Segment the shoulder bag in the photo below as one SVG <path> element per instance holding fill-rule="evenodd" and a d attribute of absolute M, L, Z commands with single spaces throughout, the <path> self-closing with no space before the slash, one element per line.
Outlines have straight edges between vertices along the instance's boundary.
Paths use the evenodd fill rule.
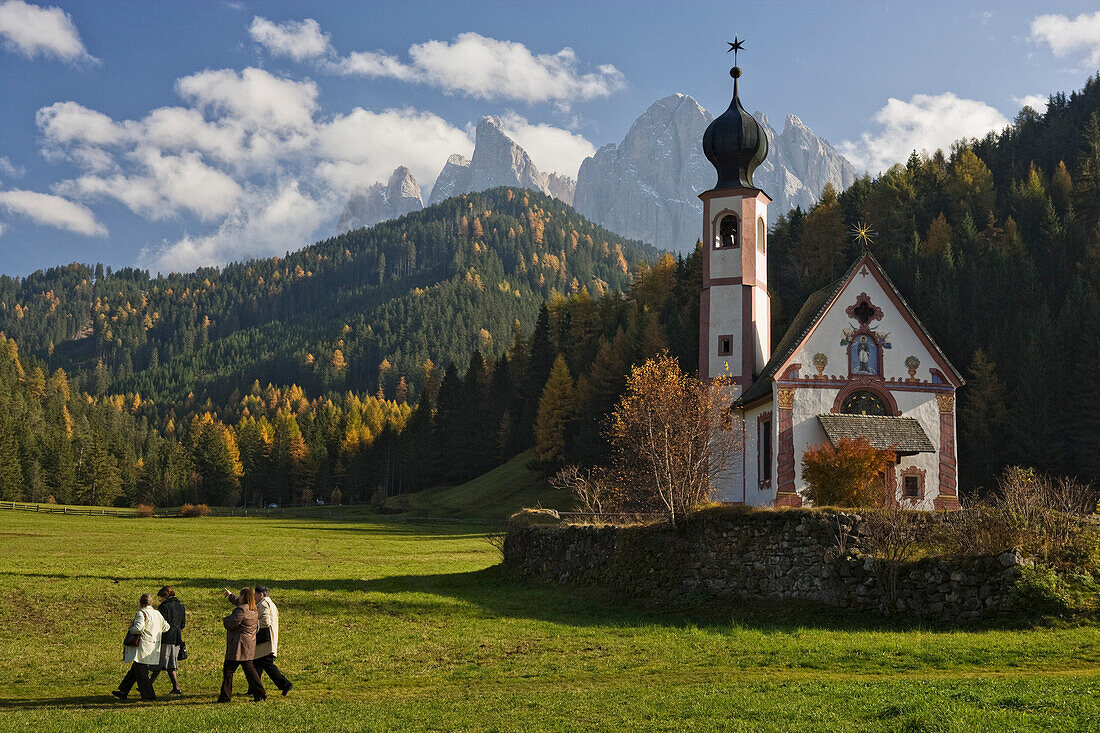
<path fill-rule="evenodd" d="M 140 632 L 128 632 L 124 639 L 123 646 L 136 647 L 140 646 L 142 633 Z M 149 624 L 146 616 L 146 624 Z M 142 612 L 143 617 L 146 615 Z"/>

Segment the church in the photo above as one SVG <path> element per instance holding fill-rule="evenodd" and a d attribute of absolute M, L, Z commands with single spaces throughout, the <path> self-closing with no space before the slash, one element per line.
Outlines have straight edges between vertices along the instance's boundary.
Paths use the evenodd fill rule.
<path fill-rule="evenodd" d="M 712 122 L 703 136 L 703 151 L 718 173 L 715 187 L 702 193 L 704 254 L 700 306 L 700 379 L 729 377 L 734 425 L 743 429 L 742 447 L 718 480 L 718 500 L 759 506 L 796 507 L 805 504 L 800 460 L 808 447 L 864 436 L 877 449 L 893 448 L 897 458 L 881 478 L 885 500 L 900 506 L 925 510 L 957 508 L 955 391 L 965 382 L 869 251 L 856 258 L 842 277 L 809 297 L 773 350 L 768 285 L 767 207 L 772 199 L 753 184 L 753 172 L 767 157 L 769 140 L 758 122 L 742 106 L 737 92 L 741 69 L 733 67 L 734 95 L 729 108 Z"/>

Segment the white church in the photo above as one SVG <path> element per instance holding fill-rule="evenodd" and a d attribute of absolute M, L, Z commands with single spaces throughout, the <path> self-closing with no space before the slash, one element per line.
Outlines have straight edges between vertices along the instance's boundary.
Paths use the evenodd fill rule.
<path fill-rule="evenodd" d="M 861 255 L 841 278 L 809 297 L 773 351 L 768 288 L 767 194 L 753 185 L 753 171 L 767 158 L 768 140 L 759 123 L 741 106 L 736 85 L 741 69 L 733 68 L 734 96 L 728 109 L 711 123 L 703 138 L 703 151 L 718 172 L 717 185 L 702 194 L 704 259 L 700 303 L 700 379 L 731 376 L 734 401 L 731 407 L 744 430 L 743 448 L 719 481 L 719 500 L 753 505 L 794 507 L 804 505 L 801 457 L 808 447 L 863 436 L 877 448 L 893 448 L 898 458 L 882 478 L 884 497 L 900 506 L 922 509 L 957 509 L 955 391 L 965 382 L 870 253 Z"/>

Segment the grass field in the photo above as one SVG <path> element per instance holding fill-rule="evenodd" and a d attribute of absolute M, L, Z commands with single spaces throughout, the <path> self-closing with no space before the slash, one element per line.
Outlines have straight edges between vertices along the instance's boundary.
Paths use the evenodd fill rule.
<path fill-rule="evenodd" d="M 551 488 L 542 474 L 527 467 L 536 458 L 533 449 L 518 455 L 499 467 L 458 486 L 432 489 L 391 498 L 389 505 L 392 509 L 415 516 L 449 518 L 505 519 L 523 506 L 533 507 L 538 505 L 562 509 L 571 501 L 564 492 Z"/>
<path fill-rule="evenodd" d="M 1100 730 L 1100 629 L 1093 627 L 961 631 L 898 626 L 874 619 L 801 607 L 755 606 L 692 606 L 678 614 L 652 610 L 597 591 L 546 587 L 511 579 L 496 566 L 499 555 L 473 527 L 397 524 L 368 519 L 274 518 L 139 519 L 31 515 L 0 511 L 0 730 L 289 730 L 875 730 Z M 296 685 L 290 696 L 256 704 L 244 697 L 242 677 L 233 704 L 214 706 L 224 642 L 219 619 L 229 610 L 218 589 L 262 582 L 270 586 L 281 611 L 280 665 Z M 139 594 L 167 582 L 175 585 L 189 612 L 185 636 L 191 656 L 181 667 L 182 699 L 121 703 L 108 696 L 123 674 L 121 640 Z"/>

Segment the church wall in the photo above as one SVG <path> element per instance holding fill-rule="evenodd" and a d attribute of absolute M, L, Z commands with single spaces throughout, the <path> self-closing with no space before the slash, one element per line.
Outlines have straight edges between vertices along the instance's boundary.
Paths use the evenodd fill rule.
<path fill-rule="evenodd" d="M 897 493 L 896 497 L 901 505 L 932 511 L 934 499 L 938 495 L 939 479 L 940 417 L 934 393 L 908 392 L 896 392 L 894 396 L 903 415 L 917 418 L 935 448 L 935 452 L 902 457 L 899 464 L 895 469 L 898 474 Z M 919 502 L 902 501 L 902 482 L 901 477 L 907 468 L 916 468 L 924 472 L 924 498 Z"/>
<path fill-rule="evenodd" d="M 919 362 L 914 379 L 930 383 L 933 378 L 930 370 L 937 367 L 936 360 L 922 342 L 912 326 L 895 307 L 873 274 L 863 275 L 857 273 L 836 299 L 833 306 L 823 315 L 817 326 L 794 356 L 791 362 L 802 364 L 802 376 L 811 376 L 819 373 L 814 358 L 816 354 L 824 354 L 828 361 L 820 373 L 824 376 L 834 375 L 843 379 L 849 376 L 848 353 L 847 336 L 858 328 L 859 322 L 845 311 L 855 305 L 859 296 L 865 292 L 869 297 L 871 304 L 881 309 L 883 316 L 881 320 L 872 321 L 871 328 L 885 342 L 882 351 L 883 378 L 905 380 L 911 378 L 905 363 L 908 356 L 915 356 Z"/>
<path fill-rule="evenodd" d="M 745 453 L 744 458 L 744 477 L 740 494 L 737 500 L 753 506 L 768 506 L 774 501 L 776 492 L 776 447 L 778 443 L 778 432 L 772 403 L 767 403 L 744 412 Z M 768 459 L 771 463 L 771 480 L 766 484 L 761 485 L 760 456 L 761 449 L 760 440 L 760 425 L 761 417 L 766 415 L 770 416 L 769 426 L 772 448 Z"/>
<path fill-rule="evenodd" d="M 817 416 L 821 414 L 831 412 L 833 403 L 840 390 L 834 389 L 796 389 L 792 410 L 792 420 L 794 455 L 794 482 L 796 490 L 800 492 L 804 489 L 801 465 L 802 456 L 809 447 L 820 445 L 828 440 Z"/>

